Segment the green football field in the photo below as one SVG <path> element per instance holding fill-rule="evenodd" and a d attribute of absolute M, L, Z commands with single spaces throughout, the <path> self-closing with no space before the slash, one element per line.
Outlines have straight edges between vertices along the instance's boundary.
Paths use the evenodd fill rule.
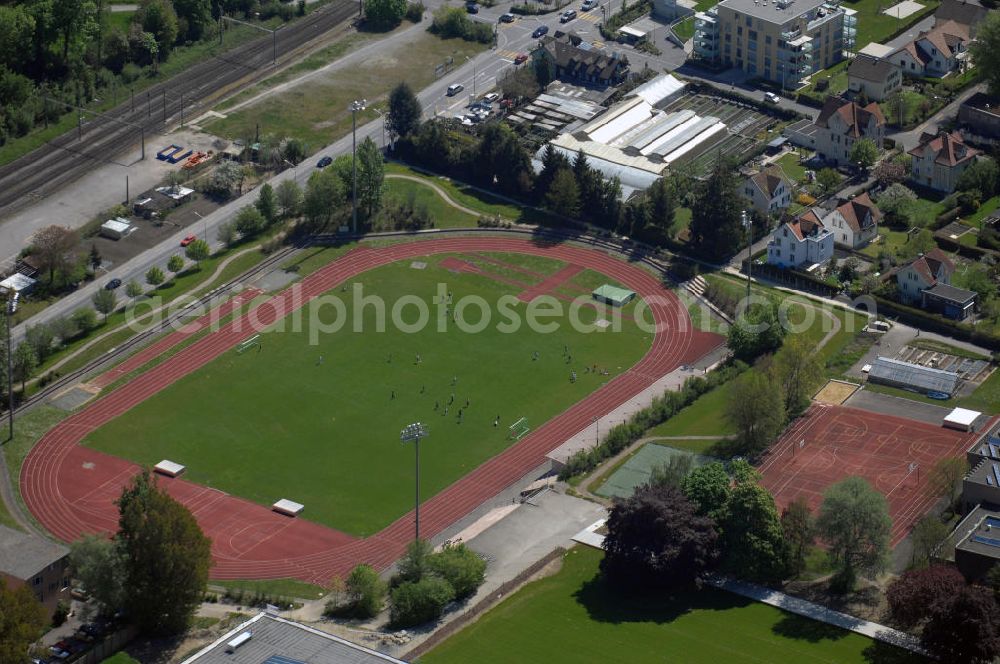
<path fill-rule="evenodd" d="M 601 581 L 597 569 L 603 552 L 578 545 L 564 556 L 562 569 L 555 575 L 529 584 L 417 661 L 421 664 L 512 664 L 516 662 L 544 662 L 550 664 L 674 663 L 693 664 L 833 664 L 919 664 L 925 659 L 847 631 L 792 614 L 714 588 L 664 599 L 625 599 L 609 590 Z"/>
<path fill-rule="evenodd" d="M 545 319 L 559 324 L 557 332 L 539 333 L 524 325 L 512 333 L 499 328 L 498 298 L 523 290 L 500 279 L 541 282 L 511 268 L 480 261 L 476 264 L 499 277 L 447 270 L 439 265 L 448 255 L 419 258 L 427 267 L 414 270 L 410 260 L 378 268 L 333 289 L 328 295 L 345 300 L 347 317 L 342 331 L 319 336 L 317 345 L 311 345 L 308 312 L 300 331 L 266 331 L 260 351 L 228 352 L 89 435 L 85 445 L 144 464 L 154 464 L 165 458 L 187 465 L 186 478 L 268 506 L 281 497 L 305 504 L 304 517 L 357 536 L 370 536 L 413 507 L 414 453 L 399 441 L 401 427 L 422 420 L 431 433 L 421 444 L 421 494 L 427 499 L 510 445 L 508 426 L 523 416 L 534 429 L 630 367 L 649 349 L 652 338 L 628 317 L 636 310 L 635 301 L 624 307 L 620 330 L 593 328 L 590 333 L 571 329 L 568 317 Z M 416 296 L 429 304 L 432 323 L 411 334 L 388 324 L 384 332 L 375 332 L 376 308 L 363 308 L 363 332 L 356 332 L 350 304 L 355 283 L 364 285 L 364 296 L 381 296 L 389 313 L 400 296 Z M 451 322 L 440 332 L 433 299 L 441 282 L 457 304 L 466 296 L 480 296 L 492 311 L 490 324 L 477 333 L 459 331 Z M 565 265 L 549 258 L 519 255 L 492 255 L 494 259 L 547 276 Z M 587 287 L 595 278 L 591 271 L 573 276 L 573 282 Z M 592 324 L 597 314 L 593 308 L 582 308 L 579 319 Z M 474 323 L 479 319 L 478 306 L 467 307 L 464 320 Z M 415 307 L 402 308 L 405 323 L 417 319 Z M 319 319 L 332 323 L 335 307 L 327 306 Z M 518 302 L 509 309 L 524 319 L 526 304 Z M 584 370 L 595 364 L 610 371 L 608 376 Z"/>

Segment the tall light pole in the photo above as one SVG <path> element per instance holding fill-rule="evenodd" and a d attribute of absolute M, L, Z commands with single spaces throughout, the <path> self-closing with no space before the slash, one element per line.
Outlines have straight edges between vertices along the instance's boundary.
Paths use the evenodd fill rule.
<path fill-rule="evenodd" d="M 415 540 L 420 540 L 419 521 L 419 507 L 420 503 L 419 480 L 419 446 L 420 438 L 428 436 L 428 431 L 422 423 L 418 422 L 405 426 L 400 433 L 400 438 L 403 443 L 411 441 L 415 442 Z"/>
<path fill-rule="evenodd" d="M 367 103 L 365 99 L 353 101 L 349 107 L 352 114 L 352 233 L 357 236 L 357 195 L 356 142 L 356 118 L 357 112 L 365 110 Z"/>
<path fill-rule="evenodd" d="M 473 66 L 473 96 L 475 99 L 476 93 L 477 66 L 475 60 L 465 56 L 466 60 L 472 62 Z"/>
<path fill-rule="evenodd" d="M 386 138 L 386 115 L 376 107 L 371 108 L 381 117 L 382 121 L 382 146 L 384 150 L 387 147 Z"/>
<path fill-rule="evenodd" d="M 741 213 L 743 226 L 747 229 L 748 242 L 748 246 L 747 250 L 748 254 L 747 259 L 747 299 L 748 305 L 751 294 L 751 278 L 752 256 L 752 223 L 745 209 Z"/>

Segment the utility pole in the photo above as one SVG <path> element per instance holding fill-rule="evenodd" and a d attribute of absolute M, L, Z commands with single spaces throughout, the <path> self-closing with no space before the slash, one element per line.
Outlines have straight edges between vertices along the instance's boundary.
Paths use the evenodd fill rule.
<path fill-rule="evenodd" d="M 11 332 L 10 317 L 16 312 L 19 297 L 19 293 L 14 292 L 12 297 L 5 301 L 4 309 L 7 338 L 7 377 L 9 420 L 9 434 L 8 441 L 12 441 L 14 437 L 14 409 L 12 369 L 13 369 Z"/>

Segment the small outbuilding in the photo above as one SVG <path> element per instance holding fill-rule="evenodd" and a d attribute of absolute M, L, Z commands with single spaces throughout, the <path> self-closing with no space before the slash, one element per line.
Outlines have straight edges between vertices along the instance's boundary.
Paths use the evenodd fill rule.
<path fill-rule="evenodd" d="M 168 460 L 163 460 L 154 466 L 154 471 L 158 473 L 172 478 L 177 477 L 182 474 L 186 469 L 186 467 L 178 463 Z"/>
<path fill-rule="evenodd" d="M 301 513 L 304 509 L 304 505 L 287 499 L 281 499 L 272 505 L 272 510 L 284 515 L 294 517 Z"/>
<path fill-rule="evenodd" d="M 635 296 L 635 292 L 627 289 L 612 286 L 609 284 L 605 284 L 591 292 L 594 299 L 600 302 L 606 303 L 618 307 L 622 307 L 629 303 Z"/>
<path fill-rule="evenodd" d="M 9 293 L 27 294 L 33 289 L 37 282 L 36 280 L 21 273 L 15 273 L 0 281 L 0 290 Z"/>
<path fill-rule="evenodd" d="M 981 412 L 963 408 L 954 408 L 948 415 L 944 417 L 942 424 L 943 427 L 969 432 L 975 431 L 975 426 L 977 422 L 982 416 Z"/>
<path fill-rule="evenodd" d="M 890 386 L 926 394 L 941 394 L 950 397 L 957 389 L 960 377 L 957 373 L 928 367 L 891 358 L 883 357 L 878 357 L 871 365 L 868 377 L 870 381 Z"/>
<path fill-rule="evenodd" d="M 101 225 L 100 234 L 104 237 L 115 240 L 121 239 L 128 235 L 132 229 L 132 224 L 127 220 L 120 217 L 106 221 Z"/>

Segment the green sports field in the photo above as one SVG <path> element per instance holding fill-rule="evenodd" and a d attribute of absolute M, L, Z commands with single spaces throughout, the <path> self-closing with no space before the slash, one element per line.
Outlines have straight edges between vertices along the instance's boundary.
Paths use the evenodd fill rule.
<path fill-rule="evenodd" d="M 357 334 L 349 305 L 345 325 L 339 332 L 319 336 L 317 345 L 310 345 L 309 313 L 299 331 L 265 331 L 260 348 L 239 354 L 231 350 L 91 434 L 84 444 L 146 465 L 168 458 L 187 466 L 186 478 L 268 506 L 281 497 L 305 504 L 304 517 L 354 535 L 369 536 L 413 508 L 413 449 L 399 443 L 399 429 L 412 422 L 424 421 L 431 433 L 421 444 L 421 491 L 424 499 L 435 494 L 511 444 L 506 427 L 522 416 L 535 428 L 632 366 L 648 349 L 652 338 L 629 318 L 622 319 L 620 331 L 596 329 L 589 333 L 572 330 L 566 318 L 554 318 L 559 331 L 542 335 L 523 325 L 514 332 L 501 331 L 497 300 L 523 290 L 503 279 L 536 283 L 565 266 L 559 261 L 531 256 L 493 254 L 469 257 L 440 255 L 416 259 L 427 267 L 415 270 L 409 260 L 373 270 L 329 292 L 351 304 L 355 282 L 364 285 L 364 296 L 380 295 L 389 311 L 401 295 L 414 295 L 429 304 L 433 323 L 411 334 L 387 324 L 385 332 L 375 332 L 376 307 L 363 308 L 363 332 Z M 456 304 L 471 294 L 482 298 L 492 310 L 492 322 L 479 333 L 462 332 L 451 323 L 440 333 L 436 304 L 430 304 L 442 282 Z M 456 272 L 440 266 L 446 259 L 471 261 L 487 274 Z M 477 306 L 468 306 L 464 318 L 473 324 L 480 318 Z M 594 277 L 588 270 L 572 278 L 584 288 Z M 584 307 L 579 318 L 592 324 L 597 311 Z M 416 308 L 402 309 L 405 323 L 416 320 Z M 325 307 L 320 320 L 332 323 L 334 307 Z M 518 301 L 511 309 L 523 319 L 526 305 Z M 608 376 L 584 370 L 595 364 L 608 370 Z M 635 301 L 621 310 L 627 317 L 635 311 Z"/>
<path fill-rule="evenodd" d="M 793 664 L 837 663 L 917 664 L 926 660 L 867 638 L 722 591 L 707 589 L 700 592 L 659 599 L 624 599 L 607 588 L 601 581 L 597 569 L 603 552 L 579 545 L 564 556 L 562 569 L 553 576 L 529 584 L 417 661 L 421 664 L 504 664 L 518 662 L 544 662 L 550 664 L 672 663 L 695 664 Z"/>

